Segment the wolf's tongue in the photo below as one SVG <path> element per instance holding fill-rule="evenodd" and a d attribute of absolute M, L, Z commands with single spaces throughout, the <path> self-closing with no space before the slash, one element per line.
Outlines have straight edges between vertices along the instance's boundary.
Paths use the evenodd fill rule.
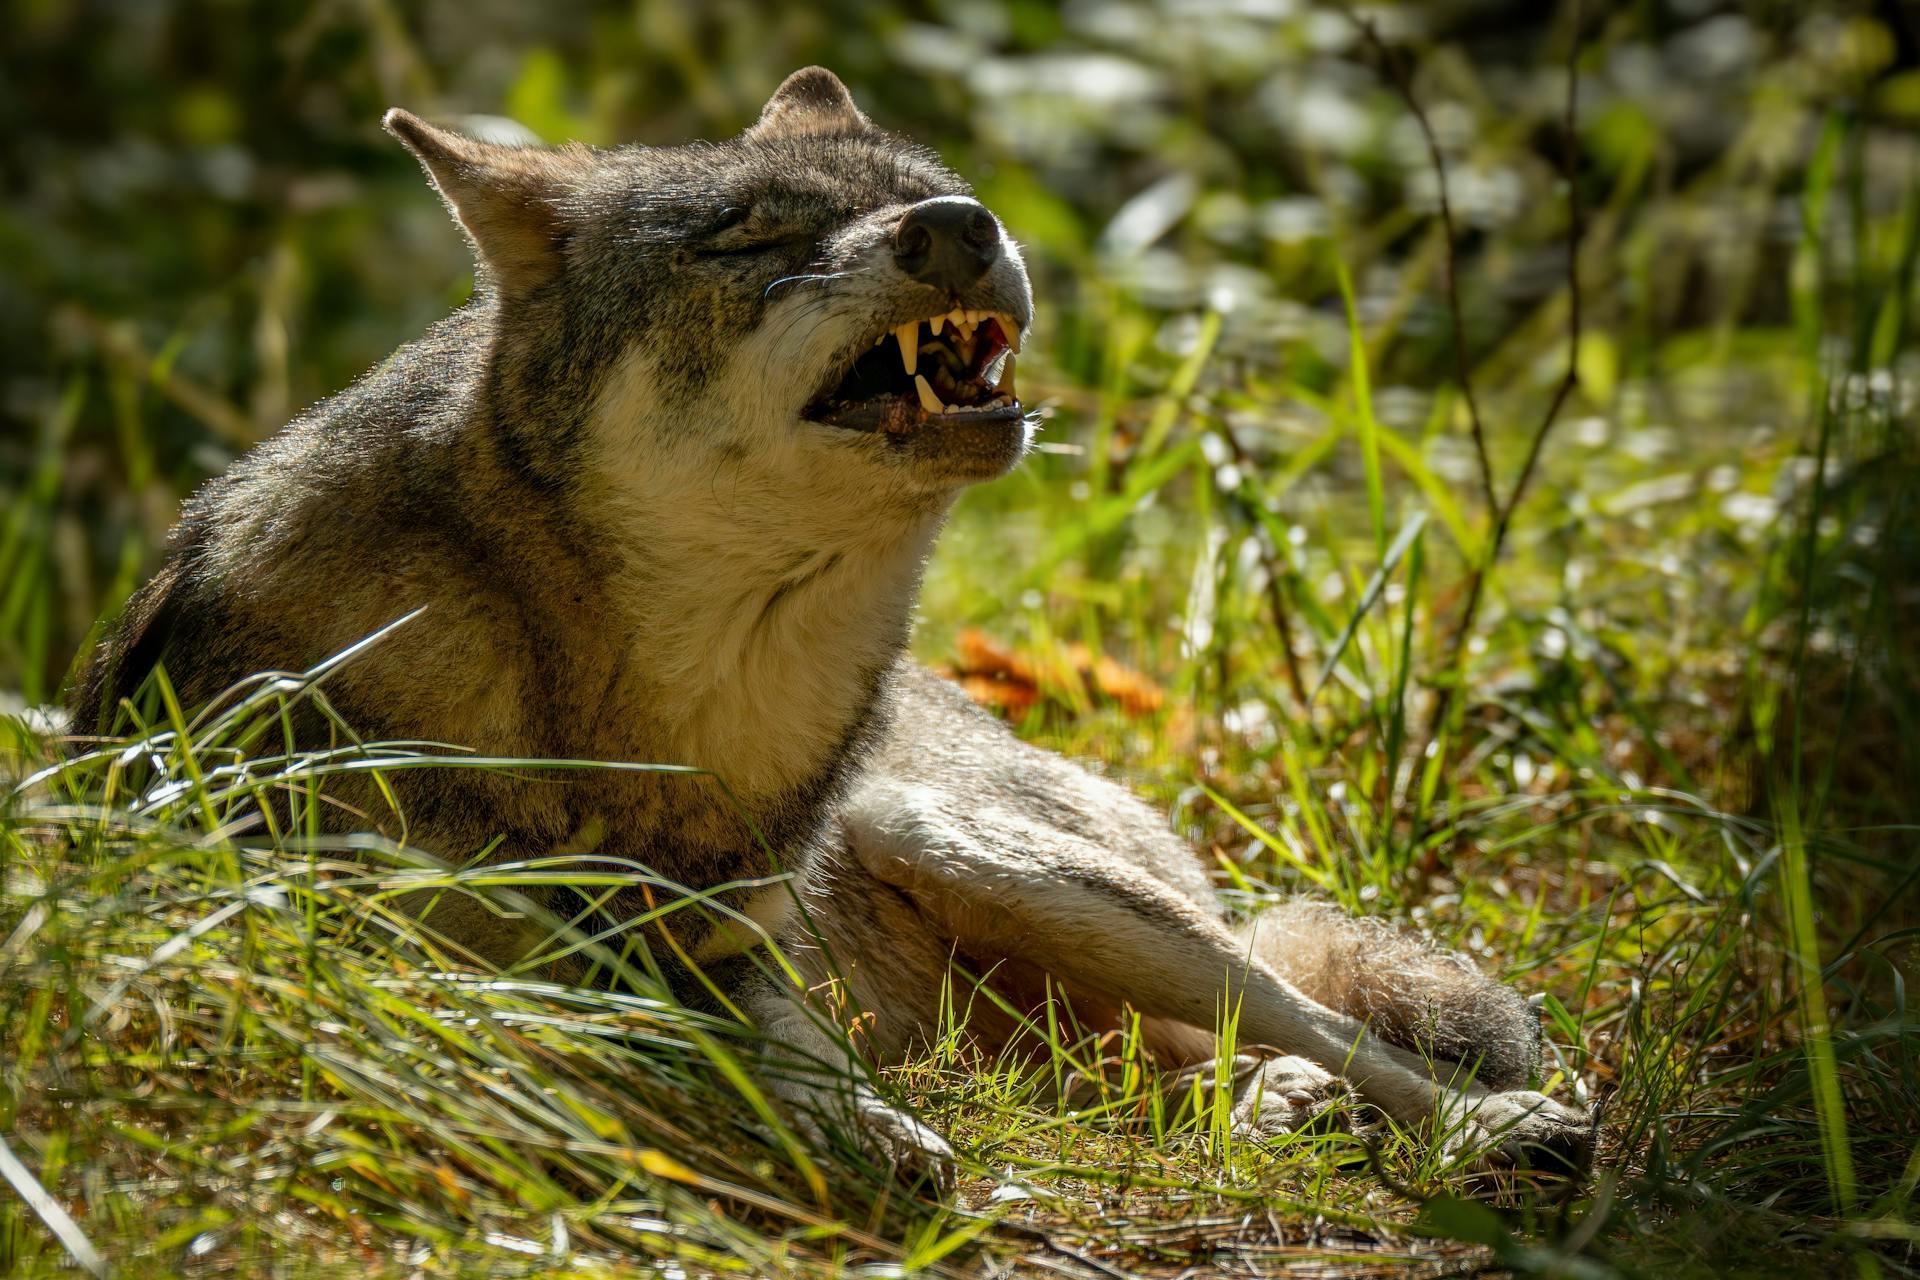
<path fill-rule="evenodd" d="M 989 317 L 978 328 L 973 370 L 976 374 L 983 372 L 1003 352 L 1013 350 L 1013 340 L 1003 328 L 999 317 Z"/>

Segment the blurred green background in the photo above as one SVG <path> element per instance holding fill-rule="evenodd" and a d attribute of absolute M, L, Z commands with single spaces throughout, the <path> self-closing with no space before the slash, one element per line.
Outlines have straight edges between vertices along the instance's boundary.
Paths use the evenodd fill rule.
<path fill-rule="evenodd" d="M 1118 396 L 1163 389 L 1213 311 L 1224 321 L 1199 391 L 1229 383 L 1275 403 L 1233 421 L 1257 463 L 1285 466 L 1324 416 L 1285 391 L 1329 391 L 1348 362 L 1335 262 L 1344 258 L 1371 341 L 1380 420 L 1417 443 L 1439 479 L 1466 494 L 1475 473 L 1457 404 L 1436 413 L 1434 390 L 1451 379 L 1450 329 L 1439 290 L 1434 178 L 1417 128 L 1349 14 L 1302 0 L 976 0 L 893 4 L 321 2 L 311 4 L 9 0 L 0 91 L 0 490 L 8 502 L 0 609 L 0 687 L 52 697 L 90 625 L 150 570 L 180 496 L 306 404 L 339 388 L 463 298 L 470 281 L 463 247 L 411 162 L 376 125 L 391 104 L 504 137 L 659 145 L 738 131 L 788 69 L 815 60 L 835 68 L 878 121 L 935 145 L 1012 227 L 1036 267 L 1044 362 L 1031 385 L 1053 409 L 1052 444 L 1098 439 L 1090 463 L 1035 467 L 1035 483 L 1101 482 Z M 1920 28 L 1909 5 L 1673 2 L 1587 6 L 1583 22 L 1580 182 L 1591 217 L 1583 395 L 1569 409 L 1580 484 L 1595 490 L 1656 460 L 1730 449 L 1802 424 L 1809 389 L 1791 363 L 1798 349 L 1789 277 L 1804 228 L 1797 192 L 1826 127 L 1844 119 L 1858 209 L 1829 219 L 1826 305 L 1843 305 L 1853 238 L 1910 214 L 1920 108 Z M 1509 476 L 1554 368 L 1566 214 L 1556 135 L 1571 5 L 1449 0 L 1366 9 L 1418 82 L 1452 180 L 1469 346 L 1481 368 L 1495 459 Z M 1862 367 L 1914 376 L 1904 309 L 1883 333 L 1866 314 Z M 1285 498 L 1296 519 L 1349 499 L 1337 466 Z M 1003 614 L 1020 598 L 974 576 L 958 606 L 971 616 Z"/>

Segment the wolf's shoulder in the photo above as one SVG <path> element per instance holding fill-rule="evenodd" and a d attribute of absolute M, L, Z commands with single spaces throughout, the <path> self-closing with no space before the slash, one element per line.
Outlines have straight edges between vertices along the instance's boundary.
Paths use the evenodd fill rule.
<path fill-rule="evenodd" d="M 491 580 L 503 534 L 476 522 L 475 492 L 488 484 L 472 443 L 484 433 L 472 410 L 484 375 L 489 319 L 484 307 L 469 307 L 438 323 L 338 394 L 312 407 L 194 492 L 170 535 L 166 563 L 130 604 L 76 688 L 75 705 L 92 715 L 133 689 L 155 663 L 164 661 L 183 692 L 205 697 L 256 670 L 302 670 L 425 606 L 432 620 L 405 628 L 361 666 L 375 669 L 405 664 L 444 680 L 462 670 L 462 660 L 496 656 L 502 625 L 516 617 L 511 589 Z M 504 511 L 517 509 L 509 494 L 491 504 Z"/>
<path fill-rule="evenodd" d="M 479 396 L 485 377 L 487 350 L 492 340 L 493 318 L 491 308 L 471 304 L 435 323 L 420 337 L 401 346 L 336 394 L 318 401 L 236 461 L 228 471 L 202 488 L 193 500 L 202 504 L 230 491 L 339 481 L 370 465 L 388 463 L 403 455 L 422 456 L 451 446 Z M 407 477 L 390 473 L 380 488 L 396 488 Z"/>

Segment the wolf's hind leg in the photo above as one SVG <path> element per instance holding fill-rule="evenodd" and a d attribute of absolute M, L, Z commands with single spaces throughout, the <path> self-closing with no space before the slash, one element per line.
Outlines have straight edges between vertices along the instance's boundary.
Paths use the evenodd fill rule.
<path fill-rule="evenodd" d="M 1531 1161 L 1531 1146 L 1553 1164 L 1583 1164 L 1587 1131 L 1581 1114 L 1530 1090 L 1495 1093 L 1470 1082 L 1438 1079 L 1422 1057 L 1373 1036 L 1360 1021 L 1314 1002 L 1280 976 L 1200 905 L 1086 841 L 1007 807 L 900 784 L 869 783 L 842 812 L 854 854 L 874 876 L 906 893 L 929 918 L 956 937 L 1032 963 L 1074 987 L 1128 1003 L 1143 1013 L 1208 1028 L 1228 1008 L 1237 1008 L 1242 1039 L 1308 1058 L 1323 1069 L 1343 1075 L 1366 1097 L 1400 1121 L 1414 1124 L 1437 1114 L 1467 1146 L 1498 1148 L 1511 1158 Z"/>
<path fill-rule="evenodd" d="M 1386 922 L 1353 917 L 1332 903 L 1298 896 L 1276 903 L 1235 931 L 1274 971 L 1316 1002 L 1360 1020 L 1388 1042 L 1436 1059 L 1459 1064 L 1481 1085 L 1495 1090 L 1527 1088 L 1538 1072 L 1541 1042 L 1538 1016 L 1518 992 L 1483 975 L 1466 957 L 1433 945 Z"/>

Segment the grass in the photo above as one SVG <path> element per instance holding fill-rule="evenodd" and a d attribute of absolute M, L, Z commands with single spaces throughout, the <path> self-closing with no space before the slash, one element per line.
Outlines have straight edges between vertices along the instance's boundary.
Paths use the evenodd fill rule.
<path fill-rule="evenodd" d="M 270 794 L 309 814 L 332 776 L 414 768 L 419 743 L 289 751 L 280 714 L 289 700 L 324 698 L 324 674 L 254 686 L 213 711 L 167 705 L 151 724 L 59 762 L 19 716 L 0 720 L 13 788 L 0 805 L 0 1177 L 0 1255 L 10 1275 L 335 1274 L 1232 1274 L 1661 1276 L 1914 1274 L 1920 1180 L 1920 1030 L 1906 993 L 1920 931 L 1920 660 L 1909 637 L 1920 620 L 1920 443 L 1911 352 L 1920 198 L 1869 159 L 1881 122 L 1843 108 L 1819 114 L 1800 162 L 1774 166 L 1755 144 L 1678 175 L 1617 102 L 1588 126 L 1579 337 L 1564 282 L 1495 325 L 1474 282 L 1568 230 L 1559 200 L 1458 263 L 1406 207 L 1358 218 L 1260 264 L 1283 292 L 1316 301 L 1307 338 L 1275 340 L 1229 298 L 1150 306 L 1065 204 L 1010 161 L 982 179 L 983 195 L 1028 239 L 1045 311 L 1021 385 L 1048 413 L 1040 455 L 962 504 L 929 575 L 917 648 L 1016 719 L 1021 733 L 1122 776 L 1168 809 L 1241 909 L 1304 888 L 1429 931 L 1543 1000 L 1552 1084 L 1602 1106 L 1604 1146 L 1592 1181 L 1574 1188 L 1485 1181 L 1443 1160 L 1418 1135 L 1357 1130 L 1342 1113 L 1270 1145 L 1235 1141 L 1217 1081 L 1155 1073 L 1131 1036 L 1096 1042 L 1049 1009 L 1039 1064 L 986 1059 L 956 1031 L 883 1082 L 954 1138 L 964 1177 L 950 1205 L 907 1194 L 842 1146 L 817 1149 L 787 1128 L 754 1083 L 775 1069 L 750 1031 L 676 1007 L 635 973 L 627 996 L 484 972 L 393 909 L 406 891 L 499 894 L 577 873 L 562 858 L 477 871 L 275 820 Z M 208 391 L 172 364 L 187 338 L 142 350 L 121 339 L 56 384 L 0 514 L 0 670 L 38 701 L 93 614 L 126 595 L 150 551 L 151 533 L 120 511 L 76 573 L 63 480 L 89 422 L 112 421 L 133 495 L 160 485 L 156 397 L 191 415 Z M 1703 312 L 1661 300 L 1708 252 L 1689 220 L 1752 200 L 1791 203 L 1795 234 L 1716 274 Z M 1458 266 L 1474 405 L 1431 307 Z M 204 424 L 220 440 L 247 421 L 229 407 Z M 1525 137 L 1493 137 L 1499 155 L 1532 156 Z M 1579 383 L 1551 414 L 1569 354 Z M 1541 421 L 1554 424 L 1522 493 Z M 951 1005 L 988 998 L 956 980 Z"/>

